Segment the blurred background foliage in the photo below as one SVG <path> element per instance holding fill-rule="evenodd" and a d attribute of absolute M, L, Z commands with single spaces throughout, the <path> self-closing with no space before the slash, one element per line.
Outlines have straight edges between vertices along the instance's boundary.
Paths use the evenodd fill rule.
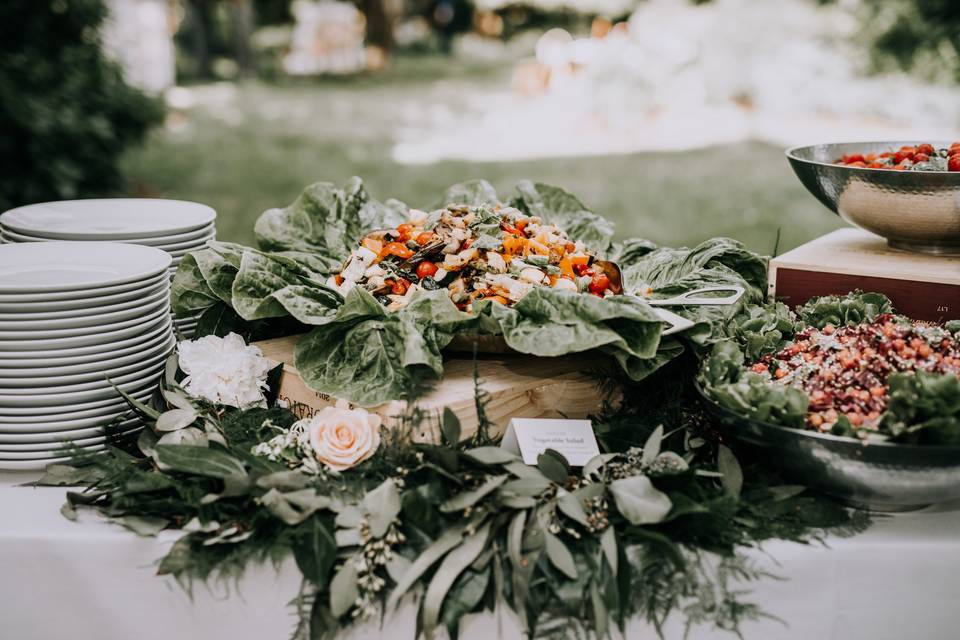
<path fill-rule="evenodd" d="M 399 162 L 392 151 L 400 129 L 461 113 L 476 96 L 499 96 L 516 81 L 516 68 L 541 33 L 559 26 L 577 37 L 610 30 L 649 0 L 354 0 L 364 21 L 367 68 L 356 74 L 290 78 L 281 64 L 291 47 L 296 5 L 290 0 L 165 0 L 175 49 L 176 86 L 159 100 L 127 85 L 118 65 L 103 53 L 99 29 L 108 13 L 103 0 L 3 0 L 0 13 L 0 210 L 19 204 L 54 199 L 123 194 L 196 199 L 218 209 L 220 238 L 250 243 L 251 221 L 265 208 L 289 203 L 306 183 L 363 175 L 379 198 L 395 196 L 421 206 L 449 183 L 484 176 L 506 191 L 518 179 L 527 177 L 564 185 L 617 224 L 621 235 L 644 235 L 662 243 L 688 244 L 711 235 L 733 235 L 759 251 L 770 251 L 780 230 L 784 249 L 836 227 L 839 222 L 808 198 L 787 168 L 778 145 L 742 142 L 669 152 L 617 153 L 497 161 L 457 159 L 423 165 Z M 855 6 L 857 60 L 866 74 L 902 71 L 941 85 L 960 83 L 960 0 L 806 0 L 810 6 Z M 711 0 L 687 0 L 690 5 L 711 4 Z M 135 0 L 107 0 L 114 5 Z"/>
<path fill-rule="evenodd" d="M 107 59 L 101 49 L 99 29 L 107 14 L 101 0 L 10 1 L 0 2 L 0 211 L 22 203 L 59 199 L 112 192 L 124 186 L 119 163 L 122 152 L 143 139 L 148 129 L 162 120 L 162 103 L 127 85 L 117 64 Z"/>

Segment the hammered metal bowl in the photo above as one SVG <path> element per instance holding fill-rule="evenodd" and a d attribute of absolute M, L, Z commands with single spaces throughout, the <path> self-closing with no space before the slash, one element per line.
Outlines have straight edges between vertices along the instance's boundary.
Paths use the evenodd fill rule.
<path fill-rule="evenodd" d="M 930 172 L 850 167 L 831 164 L 843 155 L 857 153 L 878 153 L 914 144 L 918 141 L 885 141 L 875 142 L 825 144 L 792 148 L 785 152 L 793 169 L 804 186 L 822 203 L 849 223 L 886 238 L 891 247 L 912 251 L 937 254 L 960 254 L 960 172 Z M 931 142 L 936 149 L 949 147 L 950 142 Z"/>
<path fill-rule="evenodd" d="M 960 498 L 960 446 L 925 446 L 880 442 L 867 444 L 857 439 L 789 428 L 746 418 L 714 402 L 697 386 L 705 408 L 716 420 L 723 433 L 738 442 L 758 451 L 765 463 L 781 470 L 791 480 L 822 492 L 854 506 L 879 511 L 905 511 Z"/>

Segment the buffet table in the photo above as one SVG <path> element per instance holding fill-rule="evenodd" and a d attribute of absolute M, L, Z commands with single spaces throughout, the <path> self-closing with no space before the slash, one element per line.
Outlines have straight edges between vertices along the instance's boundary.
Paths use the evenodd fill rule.
<path fill-rule="evenodd" d="M 237 583 L 194 585 L 192 598 L 172 580 L 155 576 L 155 563 L 180 533 L 171 531 L 156 538 L 140 537 L 89 512 L 79 512 L 80 523 L 70 522 L 58 513 L 64 498 L 64 488 L 18 486 L 36 479 L 38 474 L 0 473 L 0 596 L 1 637 L 19 640 L 70 638 L 74 640 L 167 640 L 174 638 L 287 639 L 296 618 L 287 604 L 297 592 L 300 575 L 291 561 L 279 567 L 255 566 Z M 785 580 L 771 579 L 749 586 L 752 601 L 785 621 L 763 620 L 743 626 L 746 639 L 795 639 L 878 640 L 908 638 L 941 639 L 956 638 L 960 615 L 955 598 L 960 589 L 960 505 L 954 504 L 878 519 L 868 531 L 852 538 L 829 538 L 828 548 L 773 541 L 751 554 L 758 564 Z M 413 639 L 415 608 L 407 604 L 381 626 L 371 623 L 343 635 L 348 638 Z M 522 638 L 515 620 L 508 615 L 475 616 L 465 622 L 462 635 L 464 639 Z M 636 622 L 627 629 L 629 638 L 656 638 L 654 629 Z M 674 619 L 664 632 L 667 639 L 682 637 L 682 620 Z M 713 638 L 723 635 L 708 629 L 697 629 L 692 638 Z"/>

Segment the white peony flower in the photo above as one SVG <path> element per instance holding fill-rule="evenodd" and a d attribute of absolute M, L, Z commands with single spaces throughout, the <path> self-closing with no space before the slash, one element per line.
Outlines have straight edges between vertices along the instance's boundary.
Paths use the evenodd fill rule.
<path fill-rule="evenodd" d="M 335 407 L 326 407 L 310 419 L 301 421 L 309 436 L 309 440 L 317 460 L 334 470 L 341 471 L 350 468 L 372 456 L 379 447 L 381 417 L 362 408 L 351 410 L 346 402 L 341 400 L 337 402 Z"/>
<path fill-rule="evenodd" d="M 266 379 L 272 363 L 263 356 L 260 348 L 247 345 L 241 336 L 231 333 L 223 338 L 211 335 L 194 340 L 186 340 L 178 343 L 179 368 L 188 375 L 181 383 L 187 393 L 214 403 L 244 409 L 255 406 L 267 406 L 263 391 L 267 386 Z"/>

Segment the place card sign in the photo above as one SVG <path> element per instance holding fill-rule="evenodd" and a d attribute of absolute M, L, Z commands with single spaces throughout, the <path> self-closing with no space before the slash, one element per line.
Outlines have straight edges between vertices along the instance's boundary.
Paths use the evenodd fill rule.
<path fill-rule="evenodd" d="M 501 447 L 520 455 L 527 465 L 536 465 L 538 456 L 548 449 L 552 449 L 562 454 L 572 466 L 582 466 L 600 453 L 590 420 L 514 418 L 510 422 L 501 443 Z"/>

